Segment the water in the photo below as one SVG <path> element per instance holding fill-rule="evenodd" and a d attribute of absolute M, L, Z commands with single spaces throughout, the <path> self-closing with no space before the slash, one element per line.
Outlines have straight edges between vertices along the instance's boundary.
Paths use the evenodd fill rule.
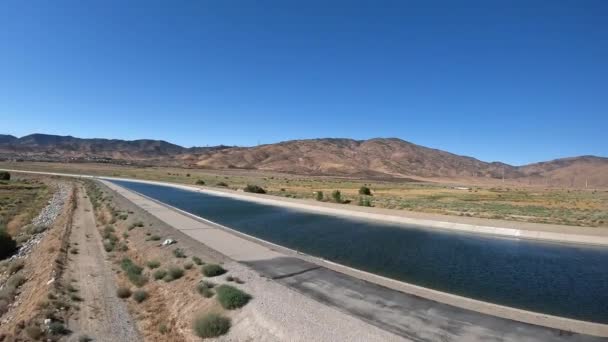
<path fill-rule="evenodd" d="M 170 187 L 132 182 L 114 181 L 118 184 L 178 208 L 242 232 L 283 246 L 359 269 L 422 286 L 471 298 L 528 310 L 600 323 L 608 323 L 608 248 L 536 242 L 449 232 L 410 226 L 336 217 L 177 189 Z"/>

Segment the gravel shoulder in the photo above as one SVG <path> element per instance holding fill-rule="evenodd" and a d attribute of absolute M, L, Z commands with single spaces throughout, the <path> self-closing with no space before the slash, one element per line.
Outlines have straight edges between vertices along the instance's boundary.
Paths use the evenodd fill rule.
<path fill-rule="evenodd" d="M 106 341 L 110 342 L 123 341 L 137 341 L 142 340 L 127 309 L 127 305 L 116 296 L 116 285 L 110 263 L 106 260 L 100 235 L 97 230 L 92 206 L 89 200 L 84 197 L 85 190 L 79 185 L 77 200 L 77 207 L 74 213 L 73 227 L 70 238 L 71 250 L 79 252 L 70 254 L 67 277 L 72 280 L 72 286 L 78 289 L 78 295 L 82 300 L 79 310 L 70 318 L 69 325 L 73 333 L 70 340 L 77 341 L 80 336 L 86 335 L 97 341 Z"/>

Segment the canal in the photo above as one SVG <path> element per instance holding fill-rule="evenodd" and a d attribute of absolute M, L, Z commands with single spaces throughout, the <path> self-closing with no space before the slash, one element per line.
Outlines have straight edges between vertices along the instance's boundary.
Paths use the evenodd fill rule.
<path fill-rule="evenodd" d="M 250 235 L 296 250 L 358 269 L 421 286 L 483 301 L 554 315 L 600 323 L 608 324 L 608 248 L 521 240 L 442 231 L 435 229 L 326 215 L 180 189 L 166 186 L 124 181 L 111 181 L 119 185 L 183 210 Z"/>

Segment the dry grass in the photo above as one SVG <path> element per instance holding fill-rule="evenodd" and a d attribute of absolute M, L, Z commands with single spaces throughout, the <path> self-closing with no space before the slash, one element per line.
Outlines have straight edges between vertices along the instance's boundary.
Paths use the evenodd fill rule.
<path fill-rule="evenodd" d="M 359 191 L 362 186 L 369 187 L 373 194 L 371 201 L 374 207 L 451 215 L 533 222 L 587 226 L 599 226 L 608 227 L 608 190 L 585 190 L 535 187 L 518 184 L 500 183 L 475 185 L 448 183 L 424 182 L 401 180 L 373 180 L 327 177 L 300 176 L 258 171 L 234 170 L 225 170 L 221 171 L 159 167 L 133 167 L 103 164 L 20 163 L 16 164 L 6 164 L 0 163 L 0 167 L 17 167 L 30 170 L 64 172 L 79 172 L 89 174 L 163 181 L 195 185 L 195 181 L 199 179 L 212 186 L 221 182 L 226 183 L 230 189 L 241 189 L 251 184 L 262 187 L 271 195 L 314 200 L 316 191 L 323 191 L 327 198 L 335 190 L 340 190 L 344 200 L 350 201 L 350 205 L 357 205 L 359 201 Z M 459 190 L 459 186 L 470 188 L 469 190 Z"/>

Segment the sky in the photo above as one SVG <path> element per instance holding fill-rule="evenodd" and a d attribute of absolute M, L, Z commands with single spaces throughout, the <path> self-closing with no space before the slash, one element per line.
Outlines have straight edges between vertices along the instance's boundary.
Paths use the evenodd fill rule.
<path fill-rule="evenodd" d="M 37 1 L 5 0 L 0 2 L 0 133 L 20 136 L 37 133 L 123 139 L 158 138 L 185 146 L 228 145 L 250 146 L 294 139 L 333 137 L 364 139 L 376 137 L 397 137 L 414 143 L 490 161 L 497 160 L 517 165 L 575 155 L 608 155 L 608 1 L 432 1 L 184 1 Z"/>

